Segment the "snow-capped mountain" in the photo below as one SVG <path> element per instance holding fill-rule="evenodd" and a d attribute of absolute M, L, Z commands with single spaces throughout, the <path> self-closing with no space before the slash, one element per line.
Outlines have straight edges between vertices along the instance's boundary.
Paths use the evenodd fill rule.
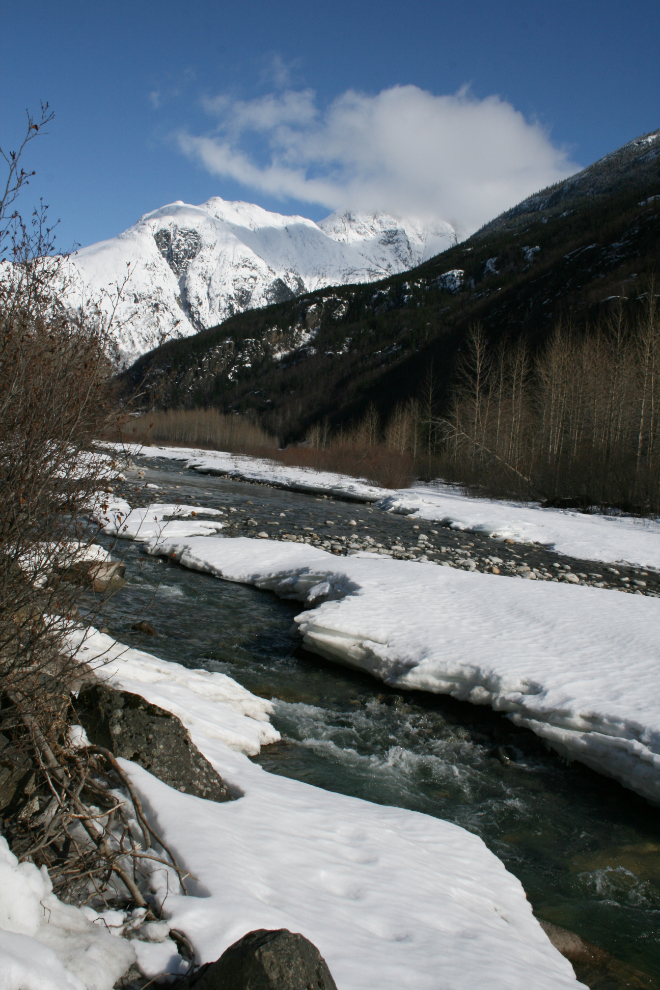
<path fill-rule="evenodd" d="M 374 281 L 410 268 L 457 243 L 453 226 L 442 221 L 429 227 L 385 215 L 334 213 L 318 224 L 301 216 L 285 216 L 267 211 L 254 204 L 226 201 L 216 197 L 197 207 L 179 201 L 143 216 L 138 223 L 113 239 L 79 250 L 71 259 L 71 285 L 66 295 L 73 306 L 83 299 L 97 299 L 123 282 L 129 265 L 131 273 L 115 316 L 115 336 L 120 364 L 125 367 L 143 353 L 172 338 L 184 337 L 221 322 L 237 312 L 289 299 L 301 293 L 332 285 Z"/>

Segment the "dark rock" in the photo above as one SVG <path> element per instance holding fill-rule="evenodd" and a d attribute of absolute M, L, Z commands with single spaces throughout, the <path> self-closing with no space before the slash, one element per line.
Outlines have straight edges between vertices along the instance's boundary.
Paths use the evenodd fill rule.
<path fill-rule="evenodd" d="M 314 944 L 300 934 L 292 933 L 286 929 L 274 930 L 257 930 L 249 933 L 228 948 L 217 961 L 202 968 L 190 983 L 197 990 L 336 990 L 336 986 L 325 961 Z"/>
<path fill-rule="evenodd" d="M 73 703 L 78 717 L 92 743 L 111 750 L 115 755 L 136 762 L 166 784 L 180 791 L 218 802 L 233 800 L 225 783 L 193 743 L 188 732 L 177 717 L 149 703 L 137 695 L 116 690 L 106 684 L 98 683 L 84 686 Z"/>
<path fill-rule="evenodd" d="M 514 748 L 510 745 L 500 745 L 491 752 L 491 755 L 498 759 L 503 765 L 509 765 L 516 760 L 516 753 Z"/>
<path fill-rule="evenodd" d="M 154 627 L 144 620 L 134 623 L 131 627 L 131 629 L 142 633 L 148 635 L 153 636 L 157 634 Z"/>
<path fill-rule="evenodd" d="M 198 254 L 201 246 L 201 236 L 195 229 L 179 228 L 175 227 L 171 228 L 162 228 L 154 233 L 154 238 L 161 254 L 178 278 L 186 271 L 190 263 Z"/>

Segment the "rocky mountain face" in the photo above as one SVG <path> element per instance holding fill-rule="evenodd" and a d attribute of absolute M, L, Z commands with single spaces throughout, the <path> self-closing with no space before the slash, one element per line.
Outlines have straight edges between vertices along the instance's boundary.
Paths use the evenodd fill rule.
<path fill-rule="evenodd" d="M 141 358 L 124 376 L 127 395 L 146 382 L 145 403 L 164 407 L 213 405 L 223 410 L 250 411 L 283 440 L 299 439 L 311 423 L 328 418 L 333 424 L 359 417 L 371 401 L 386 419 L 395 403 L 417 396 L 432 367 L 439 402 L 453 376 L 456 358 L 471 322 L 481 322 L 491 342 L 522 337 L 532 350 L 543 344 L 559 319 L 571 319 L 576 326 L 595 320 L 621 299 L 632 303 L 646 292 L 653 274 L 660 281 L 660 132 L 642 137 L 561 184 L 537 194 L 461 243 L 409 270 L 366 285 L 340 285 L 234 315 L 219 326 L 180 341 L 174 341 Z M 361 234 L 355 219 L 329 218 L 334 236 L 349 244 Z"/>
<path fill-rule="evenodd" d="M 142 354 L 170 340 L 184 338 L 215 325 L 240 312 L 294 299 L 301 294 L 331 285 L 372 282 L 408 269 L 457 243 L 452 225 L 440 222 L 428 227 L 389 216 L 336 213 L 317 224 L 303 217 L 276 215 L 250 203 L 228 202 L 216 197 L 199 207 L 177 202 L 143 216 L 140 221 L 117 237 L 80 250 L 71 258 L 69 298 L 73 306 L 82 298 L 97 298 L 107 293 L 104 304 L 108 308 L 114 290 L 123 283 L 128 268 L 131 272 L 115 317 L 115 336 L 120 364 L 126 366 Z"/>

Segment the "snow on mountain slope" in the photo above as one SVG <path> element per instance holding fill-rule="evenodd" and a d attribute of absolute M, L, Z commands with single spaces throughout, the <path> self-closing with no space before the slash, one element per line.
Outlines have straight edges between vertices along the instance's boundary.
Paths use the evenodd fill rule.
<path fill-rule="evenodd" d="M 342 213 L 336 212 L 319 222 L 318 226 L 333 240 L 355 246 L 360 254 L 379 265 L 388 274 L 393 274 L 413 267 L 451 247 L 456 243 L 456 235 L 453 226 L 443 221 L 422 225 L 409 220 L 401 221 L 386 214 L 376 215 L 358 214 L 347 211 Z"/>
<path fill-rule="evenodd" d="M 430 227 L 384 215 L 336 213 L 317 224 L 307 218 L 271 213 L 254 204 L 224 201 L 217 196 L 199 207 L 177 202 L 143 216 L 138 223 L 115 238 L 81 249 L 71 260 L 72 285 L 67 294 L 72 306 L 87 298 L 95 298 L 123 281 L 129 265 L 132 273 L 117 311 L 115 335 L 120 363 L 125 367 L 141 354 L 172 338 L 184 337 L 221 322 L 237 312 L 289 299 L 301 293 L 332 285 L 373 281 L 410 268 L 456 243 L 455 231 L 449 224 L 440 222 Z"/>

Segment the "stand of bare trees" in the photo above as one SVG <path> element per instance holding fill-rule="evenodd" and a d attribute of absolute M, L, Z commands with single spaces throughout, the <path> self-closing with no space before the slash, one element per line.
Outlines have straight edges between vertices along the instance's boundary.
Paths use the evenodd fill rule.
<path fill-rule="evenodd" d="M 616 507 L 644 514 L 660 511 L 660 333 L 654 284 L 637 300 L 626 305 L 621 301 L 597 324 L 578 330 L 569 323 L 559 324 L 545 349 L 533 358 L 522 340 L 490 350 L 480 325 L 471 328 L 448 415 L 434 418 L 435 446 L 446 471 L 456 480 L 481 486 L 496 493 L 511 493 L 542 499 L 551 504 Z"/>
<path fill-rule="evenodd" d="M 471 327 L 458 363 L 454 386 L 442 409 L 431 369 L 422 382 L 418 397 L 397 405 L 383 427 L 373 405 L 355 426 L 332 433 L 327 424 L 315 424 L 307 434 L 308 446 L 339 462 L 350 474 L 369 460 L 391 464 L 388 480 L 382 468 L 371 474 L 378 483 L 401 487 L 406 477 L 442 478 L 481 489 L 493 495 L 538 499 L 549 505 L 614 508 L 645 515 L 660 512 L 660 324 L 654 283 L 634 300 L 618 299 L 603 318 L 590 326 L 577 327 L 566 321 L 557 326 L 546 346 L 534 355 L 523 338 L 491 347 L 480 324 Z"/>

